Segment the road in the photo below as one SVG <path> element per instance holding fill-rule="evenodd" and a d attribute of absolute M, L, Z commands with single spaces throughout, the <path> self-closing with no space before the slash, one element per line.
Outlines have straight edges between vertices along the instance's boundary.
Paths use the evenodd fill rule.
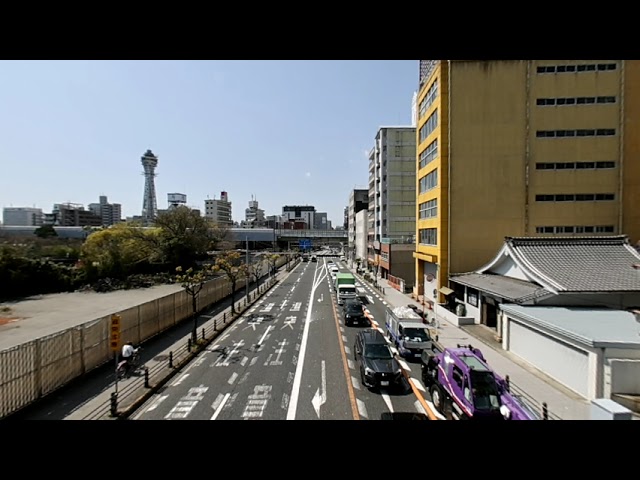
<path fill-rule="evenodd" d="M 345 327 L 330 286 L 330 277 L 324 257 L 317 262 L 302 263 L 293 270 L 290 275 L 258 302 L 248 313 L 237 321 L 167 386 L 152 397 L 131 418 L 137 420 L 237 420 L 241 419 L 266 420 L 375 420 L 399 414 L 417 418 L 424 418 L 424 410 L 408 378 L 421 375 L 419 366 L 401 362 L 408 377 L 402 387 L 393 391 L 372 391 L 362 386 L 352 350 L 356 334 L 360 327 Z M 384 304 L 374 291 L 362 285 L 357 286 L 375 321 L 384 318 Z"/>

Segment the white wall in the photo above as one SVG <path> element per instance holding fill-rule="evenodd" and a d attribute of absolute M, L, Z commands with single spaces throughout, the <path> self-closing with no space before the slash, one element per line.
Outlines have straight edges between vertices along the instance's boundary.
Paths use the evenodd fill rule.
<path fill-rule="evenodd" d="M 521 270 L 510 257 L 503 258 L 492 268 L 491 267 L 491 272 L 497 274 L 506 276 L 526 281 L 530 281 L 524 274 Z"/>
<path fill-rule="evenodd" d="M 356 253 L 356 258 L 360 258 L 363 262 L 366 261 L 367 255 L 367 241 L 368 219 L 368 210 L 364 209 L 359 212 L 355 215 L 356 231 L 355 239 Z"/>
<path fill-rule="evenodd" d="M 481 316 L 481 308 L 482 304 L 481 297 L 481 293 L 477 290 L 475 290 L 476 294 L 476 299 L 477 307 L 472 305 L 468 302 L 469 295 L 468 295 L 470 288 L 465 286 L 465 294 L 464 299 L 466 310 L 466 317 L 472 317 L 474 320 L 474 324 L 480 324 Z"/>
<path fill-rule="evenodd" d="M 640 395 L 640 349 L 608 348 L 604 350 L 603 381 L 603 394 L 604 398 L 610 398 L 612 394 L 633 394 Z"/>

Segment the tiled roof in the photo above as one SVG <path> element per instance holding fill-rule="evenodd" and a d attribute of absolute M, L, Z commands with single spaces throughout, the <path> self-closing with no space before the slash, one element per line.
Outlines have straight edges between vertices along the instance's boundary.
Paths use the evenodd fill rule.
<path fill-rule="evenodd" d="M 545 289 L 534 283 L 495 274 L 468 273 L 464 274 L 454 275 L 449 276 L 451 281 L 474 288 L 478 290 L 496 295 L 508 300 L 517 302 L 518 300 L 527 297 L 535 297 L 550 293 Z"/>
<path fill-rule="evenodd" d="M 514 315 L 530 322 L 544 327 L 550 330 L 567 336 L 586 345 L 597 347 L 625 347 L 640 348 L 640 324 L 636 321 L 634 313 L 620 310 L 568 307 L 552 307 L 509 305 L 503 304 L 499 307 L 508 314 Z"/>
<path fill-rule="evenodd" d="M 634 265 L 640 266 L 640 254 L 630 245 L 627 236 L 617 236 L 540 238 L 534 237 L 507 237 L 506 241 L 513 258 L 533 273 L 557 287 L 558 291 L 584 292 L 613 291 L 619 292 L 640 291 L 640 269 L 636 269 Z"/>

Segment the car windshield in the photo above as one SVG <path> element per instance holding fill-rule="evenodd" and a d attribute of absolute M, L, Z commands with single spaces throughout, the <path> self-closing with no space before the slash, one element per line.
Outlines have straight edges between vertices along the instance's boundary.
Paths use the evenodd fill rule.
<path fill-rule="evenodd" d="M 387 345 L 381 344 L 372 344 L 365 346 L 364 355 L 366 358 L 373 359 L 392 359 L 393 357 L 392 353 Z"/>
<path fill-rule="evenodd" d="M 476 409 L 483 410 L 491 410 L 500 407 L 498 388 L 495 378 L 492 372 L 483 371 L 483 372 L 472 370 L 470 372 L 470 381 L 473 392 L 473 402 Z"/>
<path fill-rule="evenodd" d="M 405 328 L 404 333 L 405 337 L 408 337 L 410 341 L 414 341 L 419 342 L 428 341 L 430 338 L 426 330 L 421 328 Z"/>
<path fill-rule="evenodd" d="M 346 305 L 346 309 L 347 313 L 354 314 L 363 313 L 362 306 L 358 304 L 354 303 L 350 303 Z"/>
<path fill-rule="evenodd" d="M 355 287 L 339 287 L 340 293 L 353 294 L 357 293 Z"/>

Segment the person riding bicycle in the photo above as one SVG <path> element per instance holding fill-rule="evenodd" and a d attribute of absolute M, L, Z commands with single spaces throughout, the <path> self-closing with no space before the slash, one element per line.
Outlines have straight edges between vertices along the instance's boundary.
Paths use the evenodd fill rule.
<path fill-rule="evenodd" d="M 139 350 L 139 348 L 135 348 L 132 342 L 127 342 L 122 349 L 122 359 L 126 362 L 125 367 L 128 373 L 132 367 L 132 360 L 134 356 Z"/>

